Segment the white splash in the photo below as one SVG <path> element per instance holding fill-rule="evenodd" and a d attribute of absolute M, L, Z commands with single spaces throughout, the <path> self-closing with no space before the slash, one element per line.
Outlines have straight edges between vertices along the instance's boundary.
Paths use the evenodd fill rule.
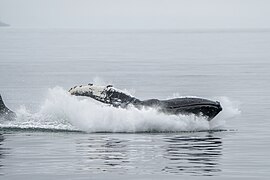
<path fill-rule="evenodd" d="M 240 103 L 241 102 L 231 100 L 227 97 L 217 97 L 213 99 L 215 99 L 218 100 L 221 104 L 223 108 L 223 110 L 211 121 L 210 122 L 210 128 L 213 129 L 220 129 L 224 127 L 226 123 L 226 121 L 232 119 L 237 116 L 241 114 L 240 107 L 239 109 Z"/>

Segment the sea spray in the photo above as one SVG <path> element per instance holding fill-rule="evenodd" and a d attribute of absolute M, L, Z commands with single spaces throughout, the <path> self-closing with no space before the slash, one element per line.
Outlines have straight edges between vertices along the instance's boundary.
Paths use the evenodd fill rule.
<path fill-rule="evenodd" d="M 210 122 L 210 129 L 214 129 L 212 130 L 224 128 L 227 120 L 230 120 L 237 116 L 241 114 L 240 107 L 239 109 L 240 103 L 240 102 L 233 100 L 227 97 L 222 96 L 220 97 L 216 97 L 215 99 L 219 101 L 221 104 L 223 108 L 223 110 L 211 121 Z"/>
<path fill-rule="evenodd" d="M 49 90 L 48 97 L 41 109 L 41 114 L 52 114 L 51 120 L 58 121 L 63 118 L 77 128 L 84 131 L 91 132 L 150 132 L 187 131 L 208 130 L 209 128 L 208 122 L 204 119 L 193 116 L 173 115 L 167 115 L 159 112 L 155 109 L 149 108 L 138 109 L 131 106 L 126 109 L 117 108 L 101 103 L 90 98 L 84 98 L 72 96 L 60 87 Z"/>

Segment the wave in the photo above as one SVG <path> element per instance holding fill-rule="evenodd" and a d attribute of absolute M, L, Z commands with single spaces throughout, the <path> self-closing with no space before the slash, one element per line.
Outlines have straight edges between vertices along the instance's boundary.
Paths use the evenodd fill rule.
<path fill-rule="evenodd" d="M 128 109 L 116 108 L 106 105 L 89 98 L 87 98 L 72 96 L 65 90 L 61 87 L 56 87 L 48 90 L 48 94 L 46 100 L 42 103 L 38 112 L 33 113 L 24 106 L 22 106 L 16 111 L 17 119 L 13 121 L 5 121 L 1 120 L 0 127 L 2 129 L 23 129 L 34 130 L 82 132 L 92 133 L 95 132 L 113 132 L 126 133 L 149 132 L 167 132 L 206 131 L 221 130 L 224 128 L 226 120 L 232 118 L 241 113 L 235 104 L 226 97 L 221 97 L 217 98 L 221 103 L 223 107 L 223 111 L 213 120 L 209 123 L 206 119 L 192 115 L 168 115 L 158 112 L 156 109 L 150 108 L 140 110 L 131 106 Z"/>

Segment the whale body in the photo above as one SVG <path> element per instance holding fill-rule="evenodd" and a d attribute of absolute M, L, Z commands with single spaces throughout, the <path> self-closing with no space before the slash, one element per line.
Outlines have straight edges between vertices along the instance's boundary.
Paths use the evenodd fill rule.
<path fill-rule="evenodd" d="M 205 117 L 209 121 L 211 120 L 223 109 L 218 101 L 213 101 L 201 98 L 188 97 L 180 98 L 176 98 L 167 100 L 151 99 L 145 100 L 141 100 L 130 95 L 120 90 L 115 88 L 111 85 L 105 86 L 98 86 L 91 84 L 86 85 L 76 86 L 69 90 L 69 94 L 77 96 L 84 96 L 92 98 L 103 103 L 111 105 L 115 107 L 126 108 L 131 105 L 139 109 L 144 108 L 153 108 L 157 109 L 161 113 L 178 115 L 179 114 L 188 115 L 193 114 L 199 116 Z"/>

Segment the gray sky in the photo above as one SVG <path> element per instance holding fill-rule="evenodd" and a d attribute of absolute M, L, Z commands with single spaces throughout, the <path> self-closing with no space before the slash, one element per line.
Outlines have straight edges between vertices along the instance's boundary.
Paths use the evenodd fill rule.
<path fill-rule="evenodd" d="M 24 27 L 67 28 L 81 28 L 104 29 L 179 29 L 212 28 L 270 28 L 270 0 L 0 0 L 0 21 L 11 25 L 14 27 Z"/>

